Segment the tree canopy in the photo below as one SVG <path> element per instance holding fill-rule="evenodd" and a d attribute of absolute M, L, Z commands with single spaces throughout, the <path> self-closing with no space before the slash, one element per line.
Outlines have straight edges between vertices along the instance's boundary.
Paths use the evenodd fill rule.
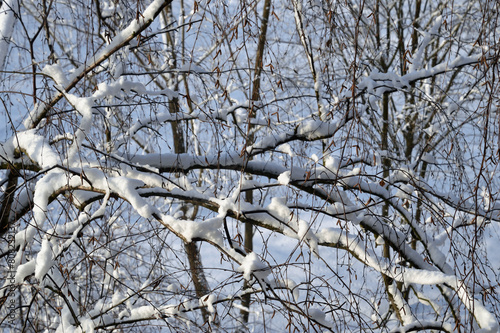
<path fill-rule="evenodd" d="M 499 76 L 499 6 L 497 1 L 361 0 L 224 0 L 52 1 L 2 0 L 0 7 L 0 157 L 0 326 L 7 332 L 182 332 L 330 332 L 499 332 L 500 182 L 496 171 L 500 157 Z"/>

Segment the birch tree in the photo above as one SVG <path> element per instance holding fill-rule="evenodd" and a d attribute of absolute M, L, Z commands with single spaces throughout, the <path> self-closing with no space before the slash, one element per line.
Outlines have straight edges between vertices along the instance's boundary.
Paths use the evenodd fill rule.
<path fill-rule="evenodd" d="M 156 0 L 125 2 L 97 0 L 91 2 L 3 0 L 0 8 L 1 122 L 0 147 L 0 260 L 0 326 L 13 332 L 194 331 L 400 332 L 423 331 L 464 332 L 499 332 L 499 183 L 496 173 L 500 149 L 498 107 L 498 3 L 487 1 L 361 1 Z"/>

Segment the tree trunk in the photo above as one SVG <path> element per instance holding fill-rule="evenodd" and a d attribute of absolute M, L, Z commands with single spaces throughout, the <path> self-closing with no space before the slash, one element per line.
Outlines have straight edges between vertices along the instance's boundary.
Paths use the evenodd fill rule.
<path fill-rule="evenodd" d="M 255 105 L 260 99 L 260 90 L 261 76 L 263 65 L 264 53 L 266 42 L 267 31 L 271 5 L 271 0 L 265 0 L 264 4 L 262 20 L 256 55 L 254 78 L 252 84 L 252 88 L 251 101 L 248 118 L 248 125 L 246 146 L 249 147 L 254 143 L 255 139 L 254 127 L 251 122 L 254 117 L 255 119 Z M 246 252 L 248 253 L 253 251 L 253 226 L 249 223 L 245 223 L 244 247 Z M 244 294 L 242 297 L 242 307 L 249 309 L 250 307 L 251 299 L 250 294 Z M 254 202 L 253 191 L 250 190 L 245 193 L 245 200 L 250 203 Z M 249 312 L 243 309 L 241 311 L 242 321 L 244 324 L 248 323 L 249 317 Z M 245 280 L 243 287 L 244 290 L 249 287 L 248 283 Z M 247 160 L 251 160 L 250 156 Z M 251 175 L 247 176 L 251 179 Z"/>
<path fill-rule="evenodd" d="M 184 246 L 188 260 L 190 272 L 195 290 L 196 296 L 200 299 L 208 294 L 210 290 L 203 268 L 201 256 L 196 242 L 184 243 Z M 177 122 L 171 122 L 172 136 L 173 136 L 174 152 L 177 154 L 187 153 L 188 147 L 184 135 L 184 131 L 181 123 Z M 167 45 L 172 46 L 173 68 L 176 68 L 177 64 L 177 58 L 173 48 L 175 43 L 171 34 L 167 31 Z M 172 98 L 169 102 L 169 109 L 170 113 L 176 113 L 180 112 L 179 98 Z M 171 21 L 172 9 L 171 4 L 164 10 L 163 16 L 166 27 Z M 210 314 L 205 307 L 201 309 L 201 310 L 204 321 L 208 323 Z M 171 88 L 177 92 L 179 87 L 177 78 L 172 79 L 166 81 L 171 81 Z M 187 205 L 184 209 L 180 209 L 185 213 L 182 218 L 186 219 Z M 194 219 L 195 215 L 190 218 Z M 184 4 L 182 0 L 181 5 Z"/>

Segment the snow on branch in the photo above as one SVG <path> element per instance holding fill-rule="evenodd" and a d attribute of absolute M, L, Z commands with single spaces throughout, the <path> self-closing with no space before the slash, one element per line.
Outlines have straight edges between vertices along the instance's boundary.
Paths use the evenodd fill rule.
<path fill-rule="evenodd" d="M 63 86 L 59 87 L 61 91 L 69 92 L 87 75 L 102 63 L 107 60 L 110 56 L 131 42 L 135 38 L 141 34 L 144 30 L 148 28 L 165 7 L 170 4 L 173 0 L 154 0 L 143 12 L 124 29 L 119 32 L 106 47 L 84 64 L 74 70 L 70 77 L 67 78 L 67 82 L 60 83 L 68 83 Z M 63 93 L 59 92 L 53 96 L 49 102 L 36 105 L 24 121 L 25 128 L 30 129 L 35 128 L 58 101 L 64 97 Z"/>

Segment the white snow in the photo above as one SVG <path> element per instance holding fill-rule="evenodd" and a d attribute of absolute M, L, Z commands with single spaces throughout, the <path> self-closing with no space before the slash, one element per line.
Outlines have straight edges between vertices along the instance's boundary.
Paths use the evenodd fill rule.
<path fill-rule="evenodd" d="M 16 283 L 23 283 L 24 279 L 35 272 L 36 264 L 35 260 L 31 260 L 26 263 L 18 266 L 16 272 L 15 279 Z"/>
<path fill-rule="evenodd" d="M 399 185 L 398 189 L 395 195 L 397 197 L 401 199 L 406 199 L 411 200 L 413 195 L 414 189 L 411 185 L 404 184 L 400 184 L 402 185 Z"/>
<path fill-rule="evenodd" d="M 277 150 L 282 152 L 286 154 L 291 157 L 292 157 L 296 156 L 291 147 L 288 143 L 285 143 L 277 147 Z"/>
<path fill-rule="evenodd" d="M 159 317 L 160 315 L 158 311 L 154 306 L 148 305 L 149 306 L 145 306 L 135 307 L 131 309 L 130 310 L 130 314 L 129 319 L 132 320 L 137 320 L 147 318 L 152 318 Z"/>
<path fill-rule="evenodd" d="M 1 7 L 0 14 L 1 18 L 0 21 L 0 70 L 3 71 L 9 50 L 9 46 L 16 22 L 19 11 L 18 0 L 4 0 Z"/>
<path fill-rule="evenodd" d="M 215 311 L 214 304 L 212 303 L 217 300 L 216 296 L 212 294 L 209 294 L 204 296 L 199 299 L 200 306 L 206 306 L 208 311 L 211 313 L 214 313 Z"/>
<path fill-rule="evenodd" d="M 281 217 L 287 221 L 291 218 L 291 212 L 287 205 L 286 204 L 286 198 L 284 197 L 272 197 L 270 204 L 266 208 L 274 214 Z"/>
<path fill-rule="evenodd" d="M 251 280 L 252 273 L 259 279 L 265 279 L 270 273 L 269 267 L 260 260 L 255 252 L 251 252 L 245 256 L 241 264 L 236 271 L 243 273 L 243 276 L 247 281 Z"/>
<path fill-rule="evenodd" d="M 15 137 L 10 138 L 4 147 L 10 156 L 9 160 L 13 160 L 13 149 L 19 149 L 25 152 L 31 160 L 43 168 L 49 168 L 58 164 L 61 164 L 61 158 L 52 148 L 48 143 L 43 136 L 37 134 L 35 130 L 25 130 L 17 133 Z"/>
<path fill-rule="evenodd" d="M 279 175 L 277 179 L 279 184 L 284 185 L 288 185 L 290 182 L 290 178 L 291 172 L 289 171 L 285 171 Z"/>
<path fill-rule="evenodd" d="M 69 82 L 66 76 L 65 72 L 58 63 L 56 63 L 51 65 L 49 64 L 45 65 L 43 69 L 42 68 L 42 73 L 43 73 L 52 78 L 56 83 L 56 85 L 63 89 L 63 87 L 67 86 Z"/>
<path fill-rule="evenodd" d="M 322 310 L 321 309 L 316 307 L 312 307 L 307 310 L 308 315 L 314 320 L 327 327 L 333 328 L 332 324 L 327 321 L 326 318 L 326 313 Z"/>
<path fill-rule="evenodd" d="M 35 278 L 41 281 L 50 269 L 54 263 L 53 258 L 53 252 L 51 244 L 47 239 L 42 239 L 42 245 L 41 249 L 37 255 L 36 259 L 35 274 Z"/>
<path fill-rule="evenodd" d="M 107 179 L 108 184 L 111 191 L 116 193 L 125 198 L 143 218 L 151 218 L 154 213 L 160 214 L 158 210 L 153 206 L 148 203 L 144 198 L 140 196 L 136 189 L 141 187 L 145 184 L 142 181 L 125 177 L 116 177 Z"/>
<path fill-rule="evenodd" d="M 175 219 L 174 217 L 167 215 L 162 215 L 162 221 L 171 227 L 184 237 L 187 242 L 189 242 L 196 238 L 201 238 L 214 241 L 214 242 L 218 243 L 222 242 L 222 235 L 219 230 L 222 226 L 223 218 L 219 217 L 212 218 L 207 220 L 203 222 L 197 222 L 188 220 L 180 219 Z"/>

